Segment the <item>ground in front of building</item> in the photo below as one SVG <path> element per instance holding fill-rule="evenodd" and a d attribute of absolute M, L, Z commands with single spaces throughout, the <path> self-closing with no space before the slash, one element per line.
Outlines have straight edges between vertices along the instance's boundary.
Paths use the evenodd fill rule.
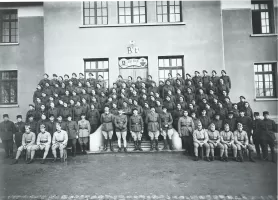
<path fill-rule="evenodd" d="M 218 161 L 210 162 L 202 161 L 194 162 L 191 158 L 180 153 L 167 153 L 135 153 L 129 154 L 121 153 L 88 155 L 78 156 L 74 158 L 69 157 L 67 162 L 63 163 L 59 162 L 53 164 L 49 159 L 45 165 L 41 165 L 37 159 L 34 163 L 27 165 L 21 159 L 17 165 L 10 165 L 12 159 L 0 159 L 0 177 L 2 177 L 0 183 L 0 195 L 14 199 L 93 199 L 132 199 L 136 198 L 141 199 L 170 199 L 210 199 L 222 199 L 232 199 L 236 198 L 243 199 L 253 196 L 262 199 L 277 199 L 277 164 L 257 160 L 256 164 L 249 162 L 239 163 L 232 161 L 226 163 Z"/>

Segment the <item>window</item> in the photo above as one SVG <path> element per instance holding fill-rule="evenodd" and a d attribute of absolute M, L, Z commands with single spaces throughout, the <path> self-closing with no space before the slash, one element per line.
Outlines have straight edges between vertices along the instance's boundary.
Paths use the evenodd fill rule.
<path fill-rule="evenodd" d="M 271 1 L 261 1 L 263 2 L 256 1 L 252 1 L 252 20 L 253 34 L 267 34 L 272 33 L 275 31 L 273 29 L 274 27 L 273 5 L 273 2 Z"/>
<path fill-rule="evenodd" d="M 103 76 L 103 79 L 106 83 L 107 88 L 109 84 L 109 63 L 108 59 L 102 58 L 100 59 L 84 59 L 85 74 L 85 78 L 87 78 L 89 77 L 89 73 L 92 73 L 94 76 L 94 78 L 98 79 L 98 76 L 101 75 Z"/>
<path fill-rule="evenodd" d="M 87 1 L 83 2 L 83 24 L 86 25 L 99 25 L 108 24 L 108 6 L 106 1 Z"/>
<path fill-rule="evenodd" d="M 254 64 L 255 78 L 256 96 L 257 98 L 264 97 L 276 97 L 277 93 L 276 92 L 276 86 L 277 82 L 276 81 L 277 75 L 277 71 L 276 64 L 274 63 L 256 63 L 258 64 Z"/>
<path fill-rule="evenodd" d="M 180 22 L 182 21 L 181 12 L 181 1 L 158 1 L 156 2 L 157 14 L 157 22 Z"/>
<path fill-rule="evenodd" d="M 183 77 L 183 56 L 174 56 L 172 57 L 160 57 L 158 58 L 159 74 L 159 80 L 165 81 L 168 77 L 168 73 L 172 74 L 173 77 L 176 76 L 177 73 L 180 73 Z"/>
<path fill-rule="evenodd" d="M 143 23 L 146 23 L 146 2 L 144 1 L 118 1 L 118 17 L 119 24 Z"/>
<path fill-rule="evenodd" d="M 18 41 L 18 21 L 17 10 L 0 10 L 0 43 L 17 43 Z"/>
<path fill-rule="evenodd" d="M 4 105 L 7 104 L 16 104 L 17 102 L 17 71 L 13 70 L 14 71 L 0 71 L 0 104 Z"/>

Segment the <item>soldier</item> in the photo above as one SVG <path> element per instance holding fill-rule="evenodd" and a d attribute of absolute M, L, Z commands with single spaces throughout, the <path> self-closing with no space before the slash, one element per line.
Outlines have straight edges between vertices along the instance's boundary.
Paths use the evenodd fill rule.
<path fill-rule="evenodd" d="M 49 76 L 49 75 L 45 73 L 43 76 L 45 77 L 39 82 L 39 86 L 40 85 L 44 86 L 46 82 L 47 83 L 50 83 Z"/>
<path fill-rule="evenodd" d="M 112 143 L 113 130 L 113 126 L 114 116 L 110 113 L 109 112 L 109 107 L 107 106 L 104 107 L 104 112 L 101 116 L 100 120 L 102 125 L 102 133 L 104 137 L 104 151 L 107 151 L 108 144 L 108 140 L 109 140 L 110 146 L 110 150 L 113 151 L 114 151 Z"/>
<path fill-rule="evenodd" d="M 69 80 L 72 81 L 73 85 L 76 86 L 78 85 L 78 82 L 76 73 L 72 73 L 72 78 Z"/>
<path fill-rule="evenodd" d="M 233 111 L 229 111 L 228 113 L 228 117 L 224 120 L 223 124 L 228 124 L 229 126 L 229 130 L 232 132 L 234 132 L 236 128 L 236 118 L 234 118 L 234 114 Z"/>
<path fill-rule="evenodd" d="M 124 147 L 124 152 L 127 152 L 127 143 L 126 139 L 127 133 L 127 116 L 125 115 L 123 115 L 123 109 L 120 108 L 118 111 L 119 113 L 114 119 L 114 123 L 116 131 L 116 133 L 118 141 L 118 152 L 121 152 L 121 139 L 123 139 Z"/>
<path fill-rule="evenodd" d="M 36 138 L 36 134 L 31 131 L 30 126 L 26 125 L 25 128 L 25 132 L 22 137 L 22 145 L 19 147 L 18 148 L 16 155 L 16 157 L 13 163 L 11 164 L 17 164 L 22 151 L 25 150 L 27 151 L 27 159 L 26 163 L 29 164 L 32 162 L 33 162 L 33 160 L 29 160 L 30 158 L 31 150 L 35 144 Z"/>
<path fill-rule="evenodd" d="M 49 119 L 52 114 L 56 120 L 57 119 L 59 112 L 58 107 L 57 109 L 52 101 L 50 104 L 50 109 L 48 109 L 48 117 Z"/>
<path fill-rule="evenodd" d="M 83 85 L 81 86 L 85 86 L 85 81 L 86 81 L 84 77 L 84 74 L 83 73 L 79 73 L 79 77 L 78 81 Z"/>
<path fill-rule="evenodd" d="M 139 150 L 139 151 L 143 151 L 141 147 L 141 140 L 144 129 L 144 123 L 142 118 L 139 114 L 138 116 L 138 112 L 137 108 L 133 108 L 132 113 L 133 111 L 133 115 L 130 117 L 129 122 L 129 129 L 131 133 L 132 137 L 134 141 L 134 151 Z"/>
<path fill-rule="evenodd" d="M 164 142 L 164 146 L 163 150 L 168 150 L 167 143 L 167 135 L 168 137 L 169 146 L 170 150 L 173 150 L 172 142 L 173 130 L 172 126 L 173 120 L 171 113 L 167 112 L 167 108 L 166 107 L 162 107 L 163 111 L 160 115 L 159 117 L 160 121 L 161 128 L 160 129 L 162 137 L 163 135 Z"/>
<path fill-rule="evenodd" d="M 39 150 L 43 150 L 44 152 L 44 154 L 41 162 L 39 163 L 44 164 L 45 162 L 45 160 L 48 154 L 50 148 L 51 142 L 51 137 L 50 133 L 46 131 L 46 128 L 44 124 L 41 124 L 40 127 L 40 131 L 37 138 L 37 145 L 34 145 L 31 150 L 31 159 L 32 161 L 35 155 L 35 151 Z"/>
<path fill-rule="evenodd" d="M 163 90 L 162 94 L 163 92 L 162 97 L 165 98 L 166 98 L 167 94 L 168 96 L 168 93 L 169 89 L 172 93 L 173 94 L 175 94 L 175 88 L 171 85 L 169 80 L 168 79 L 165 81 L 165 85 L 163 86 Z"/>
<path fill-rule="evenodd" d="M 263 113 L 264 119 L 261 121 L 259 129 L 261 132 L 261 139 L 263 150 L 263 158 L 264 160 L 268 160 L 268 144 L 271 150 L 272 162 L 275 162 L 275 154 L 274 147 L 276 139 L 275 137 L 275 133 L 277 133 L 277 126 L 273 120 L 269 119 L 269 113 L 268 111 L 264 111 Z"/>
<path fill-rule="evenodd" d="M 184 110 L 182 108 L 180 103 L 177 104 L 177 110 L 176 108 L 173 112 L 172 119 L 173 117 L 173 125 L 174 129 L 178 130 L 178 122 L 179 118 L 183 116 L 183 114 Z"/>
<path fill-rule="evenodd" d="M 73 111 L 72 108 L 68 107 L 68 103 L 66 102 L 64 102 L 63 105 L 64 105 L 63 110 L 62 108 L 60 114 L 64 120 L 65 121 L 67 121 L 67 116 L 70 115 L 72 116 L 73 115 Z"/>
<path fill-rule="evenodd" d="M 43 90 L 43 94 L 44 93 L 47 95 L 45 96 L 49 96 L 48 97 L 52 95 L 52 90 L 50 86 L 49 87 L 49 82 L 48 84 L 46 81 L 45 86 Z"/>
<path fill-rule="evenodd" d="M 87 80 L 90 84 L 91 87 L 95 87 L 96 85 L 96 79 L 94 77 L 93 73 L 89 73 L 89 78 Z M 89 92 L 88 91 L 88 93 L 89 93 Z"/>
<path fill-rule="evenodd" d="M 197 118 L 196 112 L 191 112 L 190 115 L 193 121 L 194 125 L 194 129 L 196 129 L 196 127 L 197 127 L 200 120 L 198 119 L 200 118 Z"/>
<path fill-rule="evenodd" d="M 41 97 L 42 93 L 42 90 L 41 85 L 38 84 L 36 90 L 33 95 L 33 103 L 35 103 L 36 99 Z"/>
<path fill-rule="evenodd" d="M 15 124 L 15 131 L 16 129 L 14 136 L 14 140 L 16 144 L 16 145 L 18 149 L 21 145 L 22 141 L 22 135 L 24 134 L 25 130 L 25 124 L 22 120 L 22 115 L 17 115 L 17 122 Z"/>
<path fill-rule="evenodd" d="M 221 71 L 222 76 L 219 78 L 222 78 L 224 82 L 224 84 L 226 84 L 230 91 L 231 87 L 231 82 L 230 77 L 226 75 L 226 71 L 224 70 Z"/>
<path fill-rule="evenodd" d="M 66 90 L 70 92 L 72 94 L 76 87 L 75 86 L 72 80 L 69 80 L 69 84 L 67 85 Z"/>
<path fill-rule="evenodd" d="M 61 125 L 58 123 L 56 123 L 56 126 L 57 130 L 58 131 L 54 132 L 52 140 L 52 151 L 54 158 L 55 159 L 51 162 L 56 162 L 57 158 L 57 155 L 56 150 L 59 149 L 60 151 L 60 158 L 62 163 L 63 161 L 64 153 L 65 149 L 67 146 L 68 139 L 68 135 L 67 132 L 61 129 Z"/>
<path fill-rule="evenodd" d="M 183 116 L 179 118 L 178 123 L 178 128 L 177 128 L 179 135 L 181 138 L 183 142 L 184 148 L 189 154 L 190 156 L 192 153 L 192 135 L 195 128 L 195 126 L 192 118 L 188 116 L 188 111 L 186 110 L 183 111 Z"/>
<path fill-rule="evenodd" d="M 219 77 L 215 75 L 217 74 L 215 70 L 212 70 L 212 74 L 211 79 L 214 85 L 217 86 L 219 83 Z"/>
<path fill-rule="evenodd" d="M 235 161 L 239 161 L 237 157 L 237 148 L 235 144 L 234 143 L 234 136 L 232 131 L 230 131 L 229 125 L 230 124 L 226 123 L 224 125 L 224 130 L 220 132 L 220 140 L 224 148 L 224 153 L 225 157 L 224 158 L 220 157 L 220 160 L 223 161 L 227 161 L 228 159 L 228 150 L 229 148 L 232 149 L 233 153 L 233 156 Z"/>
<path fill-rule="evenodd" d="M 238 110 L 243 110 L 245 106 L 245 102 L 246 100 L 244 96 L 240 96 L 240 102 L 237 103 L 237 106 Z"/>
<path fill-rule="evenodd" d="M 82 109 L 82 113 L 85 113 L 87 116 L 87 113 L 90 108 L 90 106 L 87 102 L 85 98 L 82 98 L 82 106 L 81 104 Z"/>
<path fill-rule="evenodd" d="M 80 101 L 78 101 L 77 100 L 76 105 L 73 109 L 73 113 L 74 119 L 77 123 L 81 118 L 81 116 L 83 109 L 80 105 Z"/>
<path fill-rule="evenodd" d="M 206 115 L 206 111 L 207 110 L 203 109 L 201 114 L 202 114 L 199 119 L 200 119 L 200 121 L 202 124 L 202 128 L 204 129 L 208 129 L 209 124 L 211 123 L 211 119 Z"/>
<path fill-rule="evenodd" d="M 66 123 L 67 122 L 63 121 L 62 115 L 58 115 L 57 120 L 57 124 L 58 122 L 61 126 L 61 129 L 65 131 L 67 131 L 67 128 Z"/>
<path fill-rule="evenodd" d="M 208 95 L 213 95 L 218 94 L 218 90 L 216 86 L 213 84 L 212 80 L 210 80 L 206 88 L 206 90 L 208 93 Z"/>
<path fill-rule="evenodd" d="M 57 82 L 58 84 L 58 78 L 57 74 L 53 74 L 52 80 L 51 78 L 49 85 L 51 86 L 52 89 L 54 87 Z"/>
<path fill-rule="evenodd" d="M 36 129 L 36 133 L 39 133 L 40 131 L 40 127 L 42 124 L 45 125 L 46 128 L 48 128 L 48 120 L 46 118 L 46 114 L 44 113 L 41 114 L 41 119 L 38 121 Z"/>
<path fill-rule="evenodd" d="M 81 152 L 84 154 L 86 154 L 86 149 L 88 148 L 89 136 L 91 132 L 91 127 L 89 121 L 85 119 L 87 114 L 83 113 L 81 115 L 81 120 L 78 121 L 78 141 L 80 145 Z M 84 149 L 83 147 L 84 145 Z"/>
<path fill-rule="evenodd" d="M 150 150 L 153 151 L 153 140 L 155 140 L 155 148 L 158 152 L 158 139 L 160 127 L 161 127 L 159 121 L 160 123 L 159 114 L 155 112 L 155 108 L 153 107 L 151 107 L 151 112 L 147 115 L 145 124 L 146 123 L 148 127 L 148 133 L 151 140 L 150 141 L 151 146 Z"/>
<path fill-rule="evenodd" d="M 26 120 L 27 118 L 26 122 L 28 122 L 28 116 L 32 115 L 31 114 L 35 117 L 36 115 L 35 106 L 33 104 L 29 104 L 29 109 L 26 114 Z"/>
<path fill-rule="evenodd" d="M 92 103 L 91 105 L 91 109 L 90 109 L 87 114 L 87 118 L 90 123 L 91 127 L 91 133 L 93 133 L 97 130 L 99 126 L 99 122 L 100 116 L 98 109 L 95 109 L 95 107 Z"/>
<path fill-rule="evenodd" d="M 67 121 L 68 120 L 66 125 L 67 127 L 68 139 L 69 144 L 72 148 L 72 156 L 75 157 L 76 155 L 76 141 L 78 138 L 78 126 L 76 122 L 74 121 L 72 121 L 72 115 L 68 115 L 67 117 Z"/>
<path fill-rule="evenodd" d="M 206 113 L 209 118 L 212 119 L 215 114 L 215 112 L 211 107 L 209 103 L 206 103 L 205 106 Z"/>
<path fill-rule="evenodd" d="M 168 73 L 168 77 L 165 82 L 167 84 L 166 82 L 169 81 L 170 85 L 173 86 L 174 86 L 174 79 L 172 78 L 172 74 L 170 73 Z"/>
<path fill-rule="evenodd" d="M 185 86 L 183 85 L 185 85 L 185 81 L 179 72 L 178 74 L 177 72 L 176 77 L 176 82 L 179 81 L 181 85 Z"/>
<path fill-rule="evenodd" d="M 234 118 L 238 118 L 239 117 L 239 113 L 238 106 L 235 102 L 233 105 L 232 103 L 233 107 L 231 111 L 233 111 Z"/>
<path fill-rule="evenodd" d="M 220 158 L 222 158 L 223 157 L 224 149 L 223 145 L 220 142 L 220 135 L 219 130 L 216 130 L 216 127 L 214 123 L 211 123 L 209 127 L 209 129 L 207 133 L 208 133 L 208 143 L 210 147 L 211 159 L 209 160 L 214 161 L 214 150 L 215 148 L 219 148 L 220 150 Z M 227 159 L 224 161 L 228 161 Z"/>
<path fill-rule="evenodd" d="M 188 102 L 186 103 L 190 103 L 194 98 L 195 100 L 195 94 L 193 92 L 192 88 L 188 87 L 186 90 L 188 91 L 185 93 L 185 100 Z"/>
<path fill-rule="evenodd" d="M 204 87 L 207 87 L 209 84 L 210 78 L 211 77 L 206 74 L 209 73 L 205 70 L 203 70 L 203 75 L 202 80 Z"/>
<path fill-rule="evenodd" d="M 7 158 L 12 158 L 13 154 L 13 135 L 16 131 L 16 129 L 15 124 L 11 121 L 9 120 L 9 116 L 8 114 L 4 114 L 3 117 L 4 121 L 0 123 L 0 137 L 2 141 L 6 156 L 4 157 Z"/>
<path fill-rule="evenodd" d="M 210 162 L 209 155 L 210 151 L 210 147 L 207 142 L 208 140 L 208 135 L 206 130 L 202 128 L 202 123 L 200 122 L 198 122 L 197 128 L 198 129 L 194 130 L 193 135 L 194 155 L 195 155 L 194 160 L 194 161 L 198 161 L 198 148 L 200 147 L 204 147 L 206 151 L 206 155 L 205 160 L 209 162 Z"/>
<path fill-rule="evenodd" d="M 69 76 L 70 75 L 66 74 L 65 73 L 63 82 L 67 88 L 68 84 L 69 86 L 69 80 L 70 82 L 69 77 Z"/>
<path fill-rule="evenodd" d="M 72 95 L 71 99 L 73 99 L 75 103 L 79 102 L 80 104 L 81 101 L 80 96 L 77 95 L 77 91 L 75 90 L 72 91 Z"/>
<path fill-rule="evenodd" d="M 167 94 L 166 99 L 163 104 L 166 108 L 168 111 L 168 112 L 172 113 L 175 109 L 176 107 L 175 103 L 172 101 L 171 100 L 170 96 L 168 95 Z"/>
<path fill-rule="evenodd" d="M 54 117 L 54 116 L 52 113 L 49 118 L 49 120 L 47 124 L 47 131 L 51 134 L 52 138 L 54 133 L 55 132 L 57 127 L 56 128 L 56 123 Z"/>
<path fill-rule="evenodd" d="M 200 72 L 199 71 L 195 71 L 195 75 L 192 79 L 194 86 L 197 87 L 199 81 L 202 81 L 202 77 L 200 76 Z"/>
<path fill-rule="evenodd" d="M 259 112 L 254 112 L 254 117 L 255 119 L 253 121 L 253 130 L 252 130 L 253 132 L 252 137 L 253 135 L 253 140 L 255 147 L 257 155 L 257 156 L 260 160 L 261 156 L 261 150 L 262 146 L 261 139 L 261 131 L 259 129 L 261 121 L 262 121 L 259 116 Z"/>
<path fill-rule="evenodd" d="M 253 112 L 248 102 L 245 102 L 244 106 L 245 116 L 250 117 L 253 121 Z"/>
<path fill-rule="evenodd" d="M 25 125 L 29 125 L 32 132 L 35 132 L 33 133 L 37 134 L 36 130 L 37 126 L 37 122 L 35 121 L 34 120 L 34 116 L 31 114 L 30 114 L 27 119 L 28 119 L 28 123 L 27 121 Z"/>
<path fill-rule="evenodd" d="M 223 128 L 223 120 L 220 119 L 220 114 L 218 113 L 217 112 L 214 116 L 214 120 L 212 120 L 213 123 L 215 127 L 214 128 L 218 131 L 220 132 Z"/>
<path fill-rule="evenodd" d="M 36 113 L 39 109 L 40 111 L 41 105 L 43 105 L 41 101 L 41 98 L 37 97 L 35 101 L 35 107 Z"/>
<path fill-rule="evenodd" d="M 192 79 L 190 74 L 188 72 L 186 75 L 185 83 L 186 87 L 188 85 L 188 81 L 191 81 L 192 83 Z"/>
<path fill-rule="evenodd" d="M 252 119 L 250 117 L 246 116 L 245 117 L 245 113 L 244 110 L 240 110 L 239 112 L 240 116 L 237 119 L 237 123 L 236 121 L 237 125 L 239 121 L 242 124 L 243 128 L 243 130 L 247 132 L 249 140 L 250 140 L 252 127 Z"/>
<path fill-rule="evenodd" d="M 248 140 L 248 136 L 246 131 L 243 130 L 243 124 L 241 122 L 237 122 L 237 129 L 234 133 L 234 138 L 235 144 L 237 147 L 237 149 L 239 157 L 240 162 L 243 162 L 243 159 L 242 150 L 244 150 L 248 149 L 249 153 L 249 159 L 251 162 L 255 162 L 253 158 L 252 157 L 252 152 L 256 151 L 255 150 L 253 145 L 249 144 Z"/>

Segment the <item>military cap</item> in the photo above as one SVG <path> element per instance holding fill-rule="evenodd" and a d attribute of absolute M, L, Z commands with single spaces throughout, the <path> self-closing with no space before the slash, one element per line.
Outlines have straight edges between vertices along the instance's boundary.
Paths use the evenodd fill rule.
<path fill-rule="evenodd" d="M 200 72 L 199 71 L 195 71 L 195 73 L 200 74 Z"/>
<path fill-rule="evenodd" d="M 69 79 L 69 75 L 67 74 L 65 74 L 64 77 L 68 77 Z"/>
<path fill-rule="evenodd" d="M 32 104 L 30 104 L 28 105 L 34 108 L 35 106 Z"/>
<path fill-rule="evenodd" d="M 212 73 L 218 74 L 217 73 L 215 70 L 212 70 Z"/>
<path fill-rule="evenodd" d="M 58 77 L 57 74 L 53 74 L 53 77 Z"/>
<path fill-rule="evenodd" d="M 254 116 L 259 116 L 259 112 L 254 112 Z"/>
<path fill-rule="evenodd" d="M 164 83 L 164 81 L 160 80 L 159 83 Z"/>
<path fill-rule="evenodd" d="M 143 77 L 139 76 L 136 78 L 142 80 L 142 78 Z"/>
<path fill-rule="evenodd" d="M 244 96 L 240 96 L 241 99 L 245 99 L 245 97 Z"/>
<path fill-rule="evenodd" d="M 20 118 L 22 119 L 22 115 L 17 115 L 16 119 L 17 117 L 17 119 Z"/>
<path fill-rule="evenodd" d="M 230 97 L 226 96 L 225 95 L 225 99 L 229 99 L 230 101 Z"/>
<path fill-rule="evenodd" d="M 41 123 L 40 128 L 45 128 L 45 126 L 46 125 L 42 124 Z"/>
<path fill-rule="evenodd" d="M 170 75 L 172 78 L 172 74 L 170 73 L 168 73 L 168 77 Z"/>
<path fill-rule="evenodd" d="M 181 76 L 181 74 L 179 73 L 175 74 Z"/>
<path fill-rule="evenodd" d="M 102 75 L 98 75 L 98 76 L 103 78 L 103 76 Z"/>
<path fill-rule="evenodd" d="M 203 72 L 208 73 L 206 70 L 203 70 Z"/>
<path fill-rule="evenodd" d="M 90 76 L 94 76 L 93 73 L 90 72 L 89 74 Z"/>
<path fill-rule="evenodd" d="M 54 114 L 50 114 L 49 117 L 49 118 L 54 117 Z"/>
<path fill-rule="evenodd" d="M 221 70 L 221 73 L 225 73 L 226 75 L 226 71 L 225 70 Z"/>
<path fill-rule="evenodd" d="M 118 75 L 118 78 L 123 78 L 122 75 Z"/>
<path fill-rule="evenodd" d="M 264 111 L 263 113 L 263 117 L 265 115 L 269 115 L 269 112 L 268 111 Z"/>
<path fill-rule="evenodd" d="M 162 107 L 163 111 L 165 108 L 167 111 L 167 107 L 163 106 Z"/>
<path fill-rule="evenodd" d="M 130 78 L 131 80 L 134 79 L 130 76 L 127 77 Z"/>
<path fill-rule="evenodd" d="M 185 75 L 190 77 L 192 76 L 188 73 Z"/>
<path fill-rule="evenodd" d="M 72 73 L 72 77 L 73 75 L 77 76 L 76 73 Z"/>
<path fill-rule="evenodd" d="M 78 74 L 84 76 L 84 74 L 82 73 L 80 73 Z"/>
<path fill-rule="evenodd" d="M 33 117 L 34 117 L 33 114 L 29 114 L 28 117 L 28 118 Z"/>
<path fill-rule="evenodd" d="M 150 75 L 147 76 L 152 78 L 152 76 Z"/>
<path fill-rule="evenodd" d="M 50 77 L 49 76 L 47 73 L 44 73 L 44 76 Z"/>
<path fill-rule="evenodd" d="M 61 76 L 58 77 L 61 78 L 63 81 L 63 77 Z"/>
<path fill-rule="evenodd" d="M 234 112 L 232 111 L 228 111 L 228 114 L 234 114 Z"/>
<path fill-rule="evenodd" d="M 7 117 L 8 119 L 9 115 L 7 114 L 3 114 L 3 118 Z"/>

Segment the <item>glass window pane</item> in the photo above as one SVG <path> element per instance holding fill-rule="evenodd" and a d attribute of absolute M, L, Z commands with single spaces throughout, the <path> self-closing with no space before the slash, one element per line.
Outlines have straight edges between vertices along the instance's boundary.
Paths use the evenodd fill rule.
<path fill-rule="evenodd" d="M 162 1 L 162 5 L 168 6 L 167 5 L 167 1 Z"/>
<path fill-rule="evenodd" d="M 130 1 L 125 1 L 125 7 L 131 7 L 131 5 Z"/>
<path fill-rule="evenodd" d="M 97 17 L 97 24 L 102 24 L 102 18 L 101 17 Z"/>
<path fill-rule="evenodd" d="M 104 68 L 107 69 L 108 69 L 108 61 L 104 61 L 103 64 L 104 62 Z"/>
<path fill-rule="evenodd" d="M 118 1 L 119 7 L 124 7 L 124 1 Z"/>
<path fill-rule="evenodd" d="M 108 24 L 108 18 L 107 17 L 103 17 L 103 24 Z"/>
<path fill-rule="evenodd" d="M 163 6 L 162 8 L 163 10 L 163 14 L 167 14 L 167 6 Z"/>
<path fill-rule="evenodd" d="M 126 8 L 125 11 L 125 15 L 131 15 L 131 9 L 130 8 Z"/>
<path fill-rule="evenodd" d="M 183 59 L 179 58 L 177 60 L 177 66 L 182 66 L 182 60 Z"/>
<path fill-rule="evenodd" d="M 91 63 L 91 69 L 96 69 L 96 63 L 97 62 L 93 61 L 89 63 Z"/>
<path fill-rule="evenodd" d="M 141 15 L 140 17 L 140 21 L 141 23 L 145 23 L 146 21 L 145 15 Z"/>
<path fill-rule="evenodd" d="M 175 15 L 174 14 L 170 14 L 170 22 L 175 22 L 176 20 L 175 19 Z"/>
<path fill-rule="evenodd" d="M 175 13 L 175 9 L 174 6 L 170 6 L 170 13 Z"/>
<path fill-rule="evenodd" d="M 139 15 L 139 8 L 134 8 L 133 11 L 134 16 L 135 15 Z"/>
<path fill-rule="evenodd" d="M 119 15 L 125 15 L 124 9 L 125 10 L 124 8 L 123 8 L 119 8 Z"/>
<path fill-rule="evenodd" d="M 262 33 L 267 33 L 267 31 L 266 27 L 262 27 Z"/>
<path fill-rule="evenodd" d="M 94 8 L 94 1 L 89 1 L 90 5 L 90 8 Z"/>
<path fill-rule="evenodd" d="M 162 15 L 157 15 L 157 22 L 163 22 L 163 20 Z"/>
<path fill-rule="evenodd" d="M 169 1 L 169 5 L 175 5 L 175 2 L 173 1 Z"/>
<path fill-rule="evenodd" d="M 125 17 L 123 16 L 119 16 L 119 23 L 125 23 Z"/>
<path fill-rule="evenodd" d="M 170 66 L 169 61 L 169 59 L 164 59 L 164 65 L 165 67 L 169 67 Z"/>
<path fill-rule="evenodd" d="M 164 79 L 165 78 L 164 71 L 165 70 L 159 70 L 159 78 L 163 78 Z"/>
<path fill-rule="evenodd" d="M 158 63 L 159 67 L 163 67 L 164 65 L 163 63 L 163 59 L 159 59 L 159 65 Z"/>
<path fill-rule="evenodd" d="M 134 16 L 134 23 L 139 23 L 140 21 L 139 20 L 139 16 Z"/>
<path fill-rule="evenodd" d="M 145 14 L 145 7 L 140 7 L 140 14 Z"/>
<path fill-rule="evenodd" d="M 171 59 L 171 66 L 177 66 L 177 60 L 175 59 Z"/>
<path fill-rule="evenodd" d="M 97 16 L 101 16 L 102 14 L 102 9 L 97 9 Z"/>
<path fill-rule="evenodd" d="M 129 24 L 131 23 L 131 16 L 126 16 L 126 23 Z"/>
<path fill-rule="evenodd" d="M 258 65 L 258 72 L 262 72 L 262 65 Z"/>
<path fill-rule="evenodd" d="M 89 15 L 93 17 L 95 16 L 95 10 L 93 9 L 88 10 L 90 11 L 90 14 Z"/>
<path fill-rule="evenodd" d="M 133 1 L 133 6 L 135 7 L 139 6 L 139 3 L 141 2 L 137 1 Z"/>

